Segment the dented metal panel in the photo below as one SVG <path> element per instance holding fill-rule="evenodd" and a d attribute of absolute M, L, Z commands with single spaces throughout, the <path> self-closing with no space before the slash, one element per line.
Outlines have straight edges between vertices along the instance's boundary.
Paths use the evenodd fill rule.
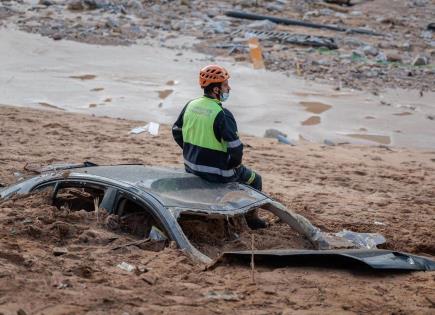
<path fill-rule="evenodd" d="M 435 261 L 428 258 L 395 251 L 375 249 L 371 250 L 357 249 L 327 250 L 290 250 L 266 250 L 244 251 L 233 251 L 223 253 L 222 257 L 223 261 L 238 261 L 244 263 L 249 263 L 252 255 L 254 255 L 255 263 L 259 265 L 270 265 L 289 266 L 302 265 L 306 266 L 313 265 L 324 265 L 347 268 L 364 265 L 373 269 L 388 270 L 428 271 L 435 271 Z"/>

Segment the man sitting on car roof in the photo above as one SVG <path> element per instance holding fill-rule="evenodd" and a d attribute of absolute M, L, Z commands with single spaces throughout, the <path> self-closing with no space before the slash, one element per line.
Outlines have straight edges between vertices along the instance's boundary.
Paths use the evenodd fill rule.
<path fill-rule="evenodd" d="M 204 92 L 203 96 L 190 101 L 186 104 L 173 126 L 172 131 L 174 139 L 183 150 L 184 163 L 186 171 L 194 174 L 208 181 L 225 183 L 230 182 L 238 182 L 246 184 L 258 190 L 262 191 L 262 179 L 260 175 L 242 164 L 243 145 L 239 138 L 235 119 L 232 113 L 221 105 L 228 99 L 231 88 L 228 82 L 230 77 L 226 69 L 218 65 L 208 65 L 200 70 L 199 77 L 199 83 Z M 259 219 L 255 212 L 248 220 L 251 227 L 260 228 L 266 226 L 265 222 Z"/>

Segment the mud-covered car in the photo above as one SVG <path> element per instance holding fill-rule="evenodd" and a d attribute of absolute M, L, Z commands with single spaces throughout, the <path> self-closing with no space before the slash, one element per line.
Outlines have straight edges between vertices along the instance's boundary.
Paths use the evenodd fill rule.
<path fill-rule="evenodd" d="M 111 225 L 110 218 L 118 218 L 120 222 L 130 221 L 130 232 L 138 237 L 172 241 L 189 256 L 196 261 L 209 264 L 219 256 L 244 261 L 255 256 L 256 261 L 262 262 L 282 263 L 305 260 L 317 262 L 326 259 L 330 261 L 339 260 L 346 263 L 354 262 L 379 269 L 430 270 L 435 270 L 435 263 L 423 257 L 373 248 L 361 248 L 355 240 L 323 232 L 312 224 L 304 217 L 293 212 L 268 196 L 246 185 L 236 183 L 220 184 L 207 182 L 182 170 L 167 168 L 138 165 L 125 165 L 99 166 L 88 162 L 80 164 L 53 165 L 39 170 L 37 175 L 27 178 L 0 190 L 0 198 L 6 199 L 15 194 L 23 194 L 46 190 L 50 192 L 53 204 L 58 207 L 66 206 L 71 211 L 79 210 L 94 211 L 102 208 L 107 215 L 107 225 Z M 261 209 L 268 220 L 274 222 L 280 222 L 280 229 L 276 230 L 261 229 L 256 235 L 246 223 L 245 216 L 257 209 Z M 250 241 L 252 234 L 258 238 L 255 247 Z M 274 244 L 271 239 L 280 240 Z M 299 241 L 293 242 L 297 235 Z M 272 246 L 268 247 L 268 241 Z"/>

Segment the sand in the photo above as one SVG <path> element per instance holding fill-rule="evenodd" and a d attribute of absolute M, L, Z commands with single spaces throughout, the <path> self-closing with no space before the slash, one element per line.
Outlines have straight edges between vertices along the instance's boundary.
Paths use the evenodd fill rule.
<path fill-rule="evenodd" d="M 28 314 L 162 314 L 170 313 L 193 314 L 386 314 L 433 314 L 435 302 L 435 275 L 428 272 L 390 273 L 311 267 L 274 268 L 256 267 L 255 283 L 251 283 L 251 270 L 247 266 L 221 265 L 211 271 L 194 264 L 181 252 L 171 246 L 158 253 L 146 247 L 130 246 L 112 249 L 134 240 L 134 236 L 111 231 L 98 221 L 94 213 L 70 212 L 52 207 L 44 194 L 0 202 L 0 313 L 15 314 L 20 310 Z M 365 146 L 349 145 L 327 146 L 302 141 L 294 147 L 278 143 L 274 140 L 241 135 L 246 145 L 244 162 L 262 174 L 266 193 L 301 214 L 326 231 L 352 230 L 362 232 L 380 232 L 387 238 L 386 248 L 404 251 L 435 258 L 435 151 L 431 149 L 403 149 L 380 146 Z M 171 137 L 170 126 L 163 125 L 157 138 L 144 133 L 137 135 L 127 134 L 132 127 L 142 126 L 145 122 L 68 113 L 48 107 L 44 110 L 0 106 L 0 181 L 4 186 L 14 182 L 16 172 L 24 173 L 26 163 L 80 162 L 86 160 L 101 164 L 132 163 L 182 167 L 181 151 Z M 122 261 L 138 267 L 133 273 L 117 267 Z"/>

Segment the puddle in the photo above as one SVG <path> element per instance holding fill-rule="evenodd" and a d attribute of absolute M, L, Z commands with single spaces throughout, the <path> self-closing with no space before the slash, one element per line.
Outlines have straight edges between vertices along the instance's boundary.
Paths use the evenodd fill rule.
<path fill-rule="evenodd" d="M 382 144 L 387 145 L 391 143 L 391 140 L 389 136 L 376 135 L 362 134 L 346 134 L 346 136 L 358 139 L 366 140 L 379 143 L 380 144 Z"/>
<path fill-rule="evenodd" d="M 318 116 L 312 116 L 310 117 L 301 123 L 304 126 L 310 126 L 320 124 L 321 120 L 322 119 Z"/>
<path fill-rule="evenodd" d="M 377 119 L 375 117 L 371 116 L 366 116 L 365 119 L 372 120 L 373 119 Z"/>
<path fill-rule="evenodd" d="M 169 95 L 173 93 L 173 90 L 171 89 L 164 89 L 166 90 L 158 91 L 159 97 L 160 99 L 164 99 L 168 97 Z"/>
<path fill-rule="evenodd" d="M 38 104 L 44 107 L 55 109 L 64 111 L 64 109 L 54 105 L 44 102 L 38 102 Z"/>
<path fill-rule="evenodd" d="M 322 97 L 337 98 L 343 95 L 339 94 L 330 94 L 311 92 L 307 93 L 309 92 L 294 91 L 296 92 L 291 93 L 297 96 L 304 97 L 318 96 Z"/>
<path fill-rule="evenodd" d="M 412 113 L 408 112 L 403 112 L 399 113 L 396 113 L 393 115 L 398 116 L 405 116 L 412 115 Z"/>
<path fill-rule="evenodd" d="M 304 101 L 299 103 L 303 106 L 304 106 L 306 111 L 316 114 L 320 114 L 330 109 L 333 106 L 318 102 L 306 102 Z"/>
<path fill-rule="evenodd" d="M 96 78 L 96 75 L 88 74 L 83 74 L 85 75 L 74 76 L 70 76 L 70 78 L 84 80 L 92 80 Z"/>

